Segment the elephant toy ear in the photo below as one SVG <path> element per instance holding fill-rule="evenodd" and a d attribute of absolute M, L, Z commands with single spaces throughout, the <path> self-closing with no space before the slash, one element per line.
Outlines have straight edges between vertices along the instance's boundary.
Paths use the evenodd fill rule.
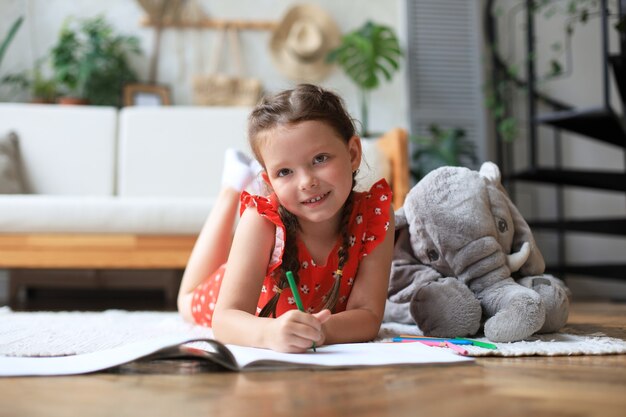
<path fill-rule="evenodd" d="M 494 162 L 487 161 L 482 164 L 478 174 L 483 178 L 489 183 L 493 185 L 503 193 L 508 196 L 508 194 L 501 181 L 501 173 L 499 168 Z"/>
<path fill-rule="evenodd" d="M 482 164 L 479 172 L 480 176 L 484 178 L 490 182 L 500 184 L 501 182 L 501 175 L 500 171 L 498 167 L 495 163 L 487 161 Z"/>

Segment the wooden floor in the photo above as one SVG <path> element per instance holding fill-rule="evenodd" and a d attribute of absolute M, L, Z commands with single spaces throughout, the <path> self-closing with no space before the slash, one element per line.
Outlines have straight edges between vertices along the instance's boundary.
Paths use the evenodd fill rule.
<path fill-rule="evenodd" d="M 138 363 L 127 365 L 110 372 L 74 377 L 0 379 L 0 416 L 91 416 L 148 416 L 152 417 L 169 416 L 197 417 L 222 416 L 360 416 L 465 416 L 521 416 L 528 417 L 551 416 L 626 416 L 626 354 L 609 356 L 496 358 L 477 359 L 475 364 L 458 366 L 390 367 L 342 371 L 294 371 L 239 374 L 223 372 L 194 361 L 167 361 Z M 626 304 L 594 303 L 578 303 L 574 304 L 569 324 L 579 330 L 598 332 L 626 339 Z"/>

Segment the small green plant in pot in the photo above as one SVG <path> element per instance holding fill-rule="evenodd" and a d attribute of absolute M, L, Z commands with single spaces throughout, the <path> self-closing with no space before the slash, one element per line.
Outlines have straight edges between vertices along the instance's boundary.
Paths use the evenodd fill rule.
<path fill-rule="evenodd" d="M 127 55 L 141 53 L 138 38 L 132 36 L 116 35 L 111 27 L 102 16 L 89 19 L 79 20 L 70 18 L 63 25 L 57 42 L 51 52 L 52 67 L 63 93 L 69 96 L 86 100 L 90 104 L 98 105 L 121 106 L 121 90 L 125 83 L 136 81 L 137 76 L 134 70 L 129 66 Z"/>
<path fill-rule="evenodd" d="M 476 154 L 475 144 L 467 139 L 463 130 L 459 128 L 442 129 L 437 125 L 432 124 L 429 128 L 430 136 L 411 136 L 411 140 L 415 145 L 415 149 L 412 155 L 412 164 L 411 173 L 415 180 L 418 181 L 431 171 L 442 166 L 465 166 L 471 168 L 477 165 L 478 161 Z"/>
<path fill-rule="evenodd" d="M 54 103 L 58 97 L 57 84 L 55 78 L 44 75 L 44 65 L 47 61 L 47 56 L 37 61 L 34 68 L 15 74 L 9 74 L 2 78 L 1 84 L 10 85 L 19 90 L 29 90 L 31 95 L 31 101 L 37 103 Z"/>
<path fill-rule="evenodd" d="M 359 90 L 361 110 L 362 136 L 369 136 L 369 96 L 371 92 L 380 86 L 383 78 L 388 81 L 392 80 L 393 76 L 399 69 L 399 62 L 403 54 L 394 30 L 390 27 L 367 21 L 363 26 L 343 36 L 341 44 L 327 55 L 328 61 L 337 63 L 351 80 L 355 83 Z"/>

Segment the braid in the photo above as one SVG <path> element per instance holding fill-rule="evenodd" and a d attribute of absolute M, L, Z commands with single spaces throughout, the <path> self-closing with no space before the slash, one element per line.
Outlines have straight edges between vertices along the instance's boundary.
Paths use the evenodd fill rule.
<path fill-rule="evenodd" d="M 333 285 L 327 296 L 326 301 L 322 309 L 328 309 L 333 311 L 339 299 L 339 292 L 344 264 L 345 265 L 347 263 L 349 256 L 350 239 L 349 230 L 349 225 L 353 204 L 353 193 L 350 194 L 344 206 L 342 212 L 342 216 L 340 224 L 340 228 L 342 235 L 342 244 L 338 251 L 338 267 L 335 273 Z"/>
<path fill-rule="evenodd" d="M 280 270 L 280 276 L 276 284 L 278 290 L 275 294 L 262 309 L 258 316 L 263 317 L 276 317 L 276 309 L 280 295 L 283 289 L 289 285 L 286 276 L 286 271 L 292 271 L 296 282 L 299 283 L 299 279 L 298 272 L 300 268 L 300 263 L 298 257 L 298 251 L 296 241 L 296 235 L 298 227 L 298 219 L 281 205 L 278 211 L 280 217 L 285 227 L 286 232 L 285 241 L 285 248 L 282 262 Z"/>

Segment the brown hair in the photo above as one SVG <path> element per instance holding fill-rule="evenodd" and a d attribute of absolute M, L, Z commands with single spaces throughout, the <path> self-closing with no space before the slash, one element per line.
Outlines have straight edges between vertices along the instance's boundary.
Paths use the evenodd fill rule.
<path fill-rule="evenodd" d="M 343 100 L 336 94 L 317 86 L 309 84 L 301 84 L 292 89 L 283 91 L 271 96 L 266 96 L 253 110 L 248 120 L 248 137 L 252 151 L 259 162 L 264 165 L 260 150 L 264 134 L 279 126 L 293 125 L 306 121 L 319 121 L 327 124 L 347 143 L 356 133 L 354 122 L 346 110 Z M 299 225 L 296 217 L 282 206 L 279 206 L 279 214 L 286 230 L 286 237 L 285 248 L 279 278 L 275 281 L 278 290 L 272 299 L 264 306 L 259 315 L 276 317 L 276 307 L 282 289 L 287 287 L 286 271 L 292 271 L 297 283 L 299 282 L 298 272 L 300 267 L 296 242 L 296 236 Z M 326 297 L 323 309 L 327 308 L 332 310 L 337 303 L 342 270 L 348 259 L 349 238 L 348 229 L 353 197 L 352 192 L 343 207 L 340 228 L 342 236 L 342 244 L 338 252 L 339 262 L 332 289 Z M 355 182 L 353 174 L 353 187 Z"/>

